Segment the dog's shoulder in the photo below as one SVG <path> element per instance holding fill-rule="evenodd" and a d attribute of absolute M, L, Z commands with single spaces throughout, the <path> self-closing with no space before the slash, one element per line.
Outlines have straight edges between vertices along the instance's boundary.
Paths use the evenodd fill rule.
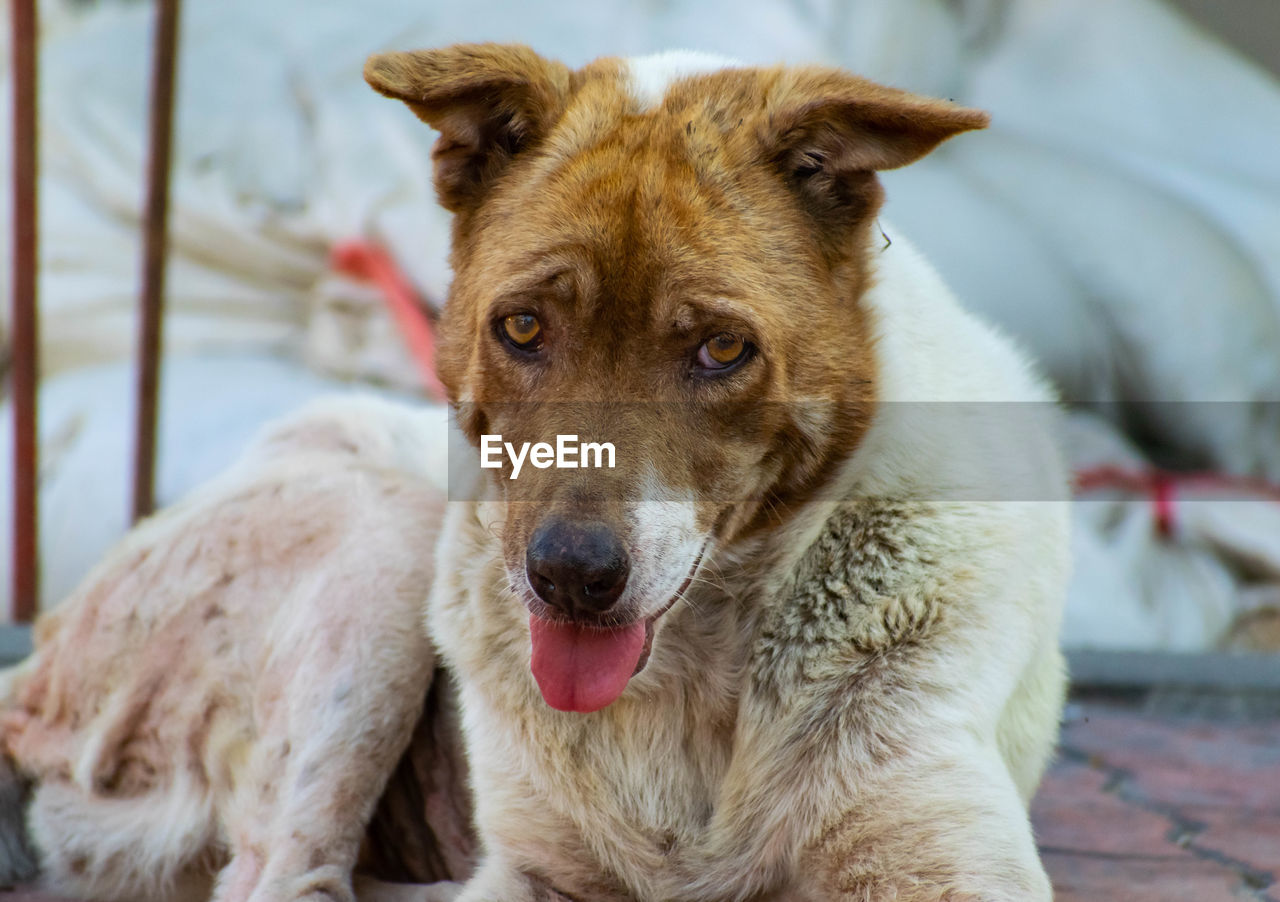
<path fill-rule="evenodd" d="M 873 284 L 863 298 L 871 323 L 876 373 L 877 409 L 874 421 L 845 469 L 838 492 L 841 497 L 860 496 L 906 497 L 935 502 L 1065 501 L 1068 497 L 1067 476 L 1056 433 L 1059 411 L 1055 392 L 1013 340 L 962 307 L 927 261 L 900 236 L 893 235 L 892 244 L 876 255 Z"/>
<path fill-rule="evenodd" d="M 762 615 L 753 653 L 753 688 L 779 700 L 796 686 L 851 674 L 867 657 L 888 652 L 893 646 L 926 639 L 942 609 L 938 596 L 945 582 L 934 569 L 935 524 L 922 504 L 877 498 L 838 505 L 827 516 L 785 584 L 769 600 Z"/>
<path fill-rule="evenodd" d="M 871 315 L 877 351 L 878 381 L 881 398 L 893 402 L 1053 402 L 1055 393 L 1014 340 L 962 305 L 927 259 L 902 235 L 888 223 L 882 225 L 888 243 L 872 254 L 873 283 L 862 299 Z"/>
<path fill-rule="evenodd" d="M 922 675 L 928 670 L 919 661 L 944 647 L 974 649 L 997 630 L 1001 617 L 1021 621 L 1009 634 L 1029 649 L 1055 628 L 1066 578 L 1067 515 L 1067 480 L 1053 431 L 1057 409 L 1053 391 L 1011 341 L 962 308 L 927 262 L 898 235 L 877 261 L 876 282 L 866 298 L 875 331 L 879 397 L 875 420 L 829 496 L 785 530 L 791 562 L 770 595 L 753 651 L 755 689 L 778 698 L 829 679 L 843 688 L 897 657 L 916 661 L 898 672 Z"/>

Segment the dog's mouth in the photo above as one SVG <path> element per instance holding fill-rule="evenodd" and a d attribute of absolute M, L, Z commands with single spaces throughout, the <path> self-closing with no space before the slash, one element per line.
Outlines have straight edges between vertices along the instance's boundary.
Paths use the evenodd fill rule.
<path fill-rule="evenodd" d="M 622 694 L 631 679 L 645 668 L 651 654 L 656 622 L 681 598 L 691 583 L 700 565 L 705 549 L 705 544 L 698 554 L 685 579 L 662 608 L 654 614 L 620 626 L 603 627 L 545 618 L 536 613 L 530 613 L 531 669 L 545 702 L 557 710 L 584 713 L 600 710 L 612 703 Z"/>

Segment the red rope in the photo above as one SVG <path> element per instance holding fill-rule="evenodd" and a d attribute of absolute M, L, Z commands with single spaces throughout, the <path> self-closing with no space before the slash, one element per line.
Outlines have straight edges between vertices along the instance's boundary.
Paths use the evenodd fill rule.
<path fill-rule="evenodd" d="M 1178 496 L 1196 492 L 1217 492 L 1246 497 L 1250 500 L 1262 500 L 1280 503 L 1280 486 L 1261 479 L 1208 472 L 1178 472 L 1154 468 L 1137 470 L 1106 465 L 1078 471 L 1075 475 L 1075 487 L 1078 494 L 1110 489 L 1150 497 L 1153 504 L 1156 528 L 1160 535 L 1167 537 L 1173 535 L 1176 530 L 1176 500 Z"/>
<path fill-rule="evenodd" d="M 1152 490 L 1155 521 L 1157 532 L 1162 536 L 1167 538 L 1174 534 L 1175 526 L 1175 503 L 1176 481 L 1167 474 L 1162 472 L 1155 472 L 1152 477 Z"/>
<path fill-rule="evenodd" d="M 397 325 L 418 368 L 423 387 L 435 400 L 445 400 L 446 392 L 435 371 L 434 331 L 432 322 L 411 283 L 384 248 L 365 241 L 352 240 L 335 245 L 331 253 L 331 265 L 334 270 L 355 279 L 371 283 L 379 288 L 383 299 Z"/>

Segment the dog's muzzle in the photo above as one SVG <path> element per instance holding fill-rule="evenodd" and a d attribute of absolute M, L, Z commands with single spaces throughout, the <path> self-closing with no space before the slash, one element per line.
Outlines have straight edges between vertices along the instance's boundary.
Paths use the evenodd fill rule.
<path fill-rule="evenodd" d="M 613 607 L 625 589 L 630 570 L 630 563 L 626 550 L 612 530 L 602 522 L 578 522 L 559 517 L 550 517 L 535 530 L 526 549 L 526 573 L 532 589 L 554 616 L 586 625 L 597 624 Z"/>

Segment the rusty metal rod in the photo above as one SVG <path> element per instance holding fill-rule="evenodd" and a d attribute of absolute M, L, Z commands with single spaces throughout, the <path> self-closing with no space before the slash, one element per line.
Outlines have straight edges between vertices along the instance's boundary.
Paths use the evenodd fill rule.
<path fill-rule="evenodd" d="M 38 214 L 37 201 L 37 64 L 38 44 L 36 0 L 11 0 L 13 112 L 12 123 L 12 191 L 13 203 L 11 381 L 13 418 L 13 565 L 12 574 L 13 620 L 26 623 L 34 618 L 38 603 L 39 560 L 38 555 L 38 478 L 37 409 L 38 374 L 37 247 Z"/>
<path fill-rule="evenodd" d="M 177 39 L 180 10 L 180 0 L 157 0 L 152 63 L 146 197 L 144 212 L 144 248 L 136 392 L 136 416 L 132 513 L 135 521 L 150 514 L 154 507 L 154 492 L 159 373 L 162 350 L 166 249 Z"/>

